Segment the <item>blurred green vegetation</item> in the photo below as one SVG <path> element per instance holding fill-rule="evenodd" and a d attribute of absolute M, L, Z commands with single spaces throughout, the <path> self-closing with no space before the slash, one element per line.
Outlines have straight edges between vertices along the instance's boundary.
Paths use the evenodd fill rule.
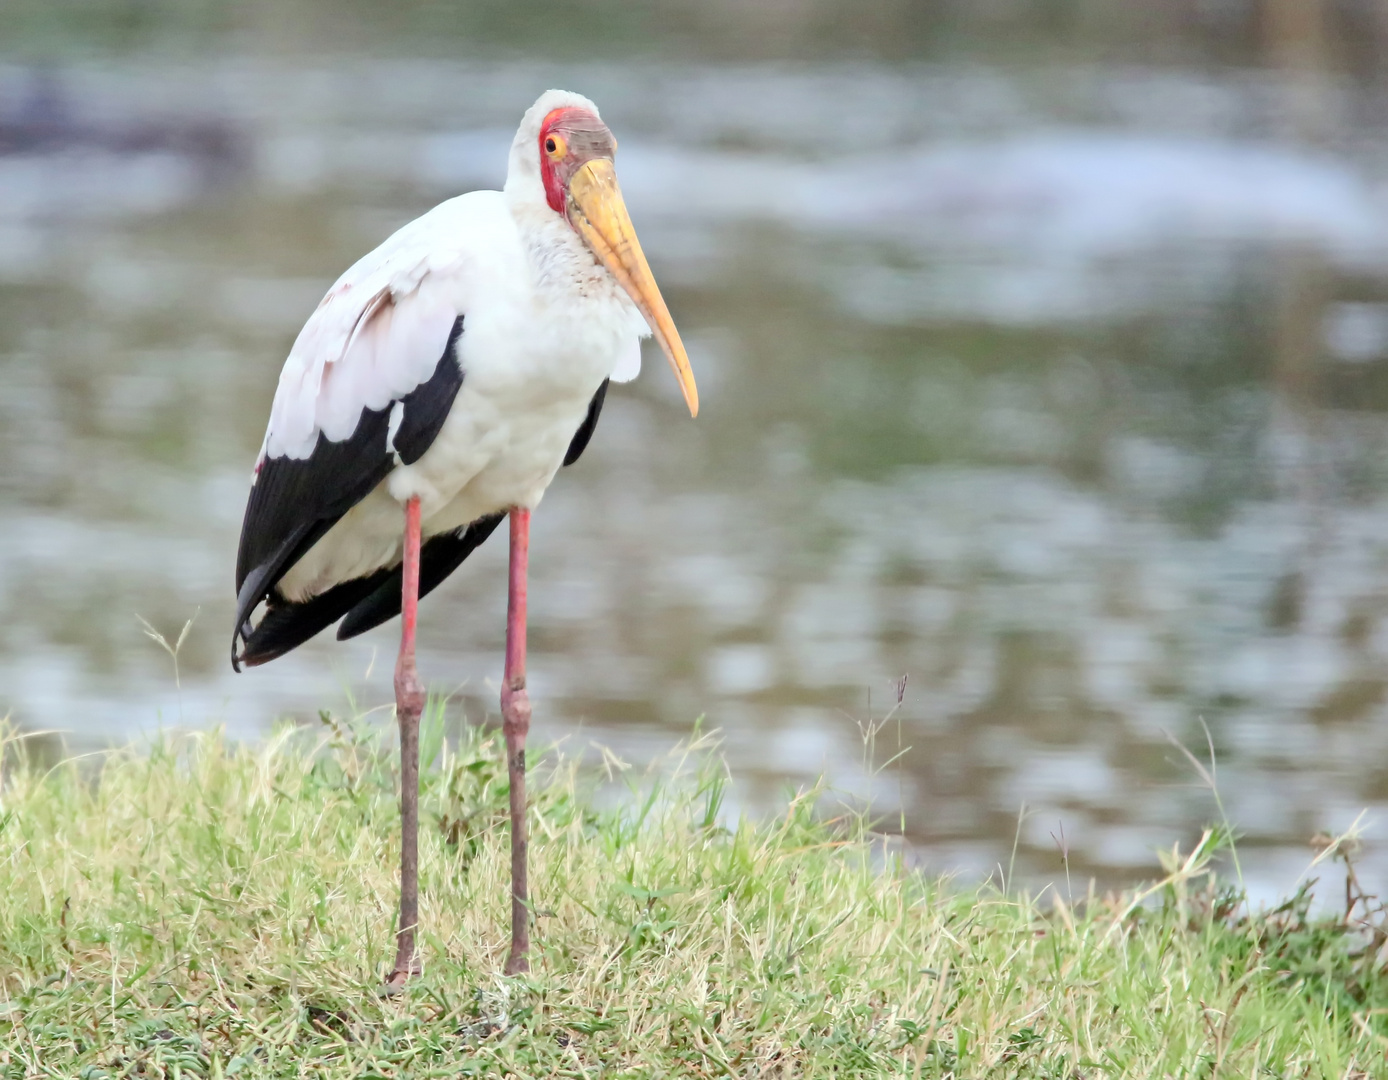
<path fill-rule="evenodd" d="M 79 53 L 166 49 L 192 52 L 245 45 L 253 51 L 310 51 L 386 54 L 460 55 L 480 59 L 538 54 L 560 59 L 610 59 L 650 55 L 709 60 L 871 58 L 897 60 L 985 55 L 1003 59 L 1157 63 L 1255 63 L 1277 51 L 1281 24 L 1273 0 L 1196 5 L 1182 0 L 1151 0 L 1143 4 L 1116 4 L 1102 0 L 993 0 L 974 4 L 951 0 L 762 0 L 583 0 L 518 4 L 507 0 L 374 2 L 370 0 L 128 0 L 9 0 L 0 7 L 0 54 L 41 60 Z M 1386 20 L 1375 4 L 1308 0 L 1335 44 L 1328 59 L 1337 66 L 1377 70 Z"/>

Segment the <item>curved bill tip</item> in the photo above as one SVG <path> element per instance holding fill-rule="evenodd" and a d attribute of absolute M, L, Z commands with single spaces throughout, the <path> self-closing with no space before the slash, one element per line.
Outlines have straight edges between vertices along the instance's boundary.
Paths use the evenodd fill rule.
<path fill-rule="evenodd" d="M 697 416 L 699 405 L 697 388 L 688 357 L 672 318 L 655 282 L 624 203 L 612 161 L 606 158 L 595 158 L 582 165 L 570 179 L 567 199 L 570 220 L 584 241 L 637 305 L 671 364 L 692 417 Z"/>

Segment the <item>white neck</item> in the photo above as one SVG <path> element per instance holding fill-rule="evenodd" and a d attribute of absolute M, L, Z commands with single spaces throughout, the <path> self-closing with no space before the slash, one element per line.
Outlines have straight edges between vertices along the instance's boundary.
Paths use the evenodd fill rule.
<path fill-rule="evenodd" d="M 549 90 L 525 113 L 511 146 L 504 196 L 521 236 L 537 296 L 546 302 L 561 303 L 589 300 L 603 303 L 644 331 L 644 323 L 636 307 L 604 267 L 599 264 L 564 217 L 549 206 L 541 176 L 538 140 L 543 119 L 555 108 L 580 107 L 597 115 L 596 105 L 583 96 L 566 91 Z"/>

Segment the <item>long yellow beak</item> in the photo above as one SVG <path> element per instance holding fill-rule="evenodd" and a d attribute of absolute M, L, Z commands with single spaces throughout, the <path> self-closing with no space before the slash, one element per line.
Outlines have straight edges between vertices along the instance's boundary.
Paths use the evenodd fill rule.
<path fill-rule="evenodd" d="M 698 393 L 686 351 L 648 265 L 624 202 L 612 161 L 604 157 L 587 161 L 573 174 L 568 186 L 569 217 L 578 233 L 606 269 L 613 275 L 639 308 L 671 364 L 692 417 L 698 414 Z"/>

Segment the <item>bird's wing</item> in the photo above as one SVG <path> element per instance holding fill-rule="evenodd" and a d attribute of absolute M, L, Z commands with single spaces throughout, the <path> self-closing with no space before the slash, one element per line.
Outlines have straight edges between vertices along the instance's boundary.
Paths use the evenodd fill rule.
<path fill-rule="evenodd" d="M 238 557 L 236 635 L 244 637 L 250 614 L 289 568 L 351 507 L 365 497 L 398 463 L 413 463 L 429 448 L 447 416 L 463 378 L 456 347 L 464 325 L 465 290 L 459 286 L 467 261 L 462 247 L 439 242 L 440 208 L 406 227 L 344 274 L 326 295 L 297 338 L 282 371 L 243 524 Z"/>
<path fill-rule="evenodd" d="M 563 466 L 573 465 L 585 450 L 593 434 L 604 403 L 606 394 L 611 378 L 602 381 L 590 403 L 585 418 L 572 438 L 562 462 Z"/>
<path fill-rule="evenodd" d="M 411 223 L 347 271 L 332 287 L 302 329 L 281 372 L 261 458 L 307 459 L 313 452 L 320 434 L 331 442 L 342 442 L 353 434 L 363 409 L 382 409 L 431 377 L 460 309 L 457 278 L 466 258 L 460 246 L 439 243 L 430 225 L 433 213 Z"/>
<path fill-rule="evenodd" d="M 273 600 L 246 642 L 242 662 L 256 665 L 277 658 L 340 619 L 338 640 L 352 638 L 384 622 L 400 613 L 402 594 L 402 566 L 398 563 L 393 567 L 382 568 L 369 574 L 338 583 L 306 601 L 277 603 Z M 421 546 L 419 593 L 421 599 L 450 575 L 497 527 L 505 516 L 504 512 L 486 516 L 457 531 L 428 537 Z"/>

